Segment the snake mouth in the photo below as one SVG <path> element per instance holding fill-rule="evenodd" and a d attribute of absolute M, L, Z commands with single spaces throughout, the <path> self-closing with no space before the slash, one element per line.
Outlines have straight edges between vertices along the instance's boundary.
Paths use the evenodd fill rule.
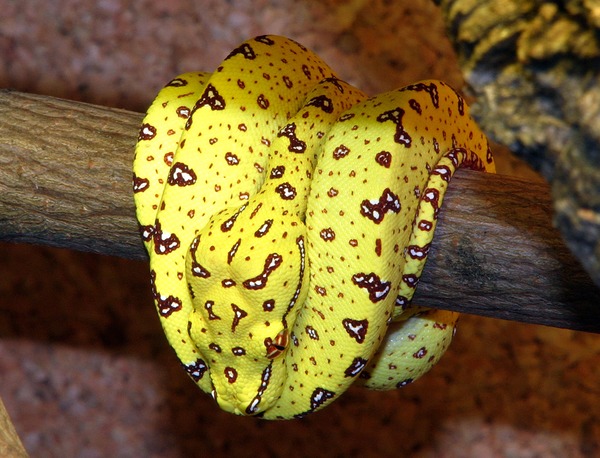
<path fill-rule="evenodd" d="M 258 390 L 256 395 L 251 402 L 247 407 L 245 411 L 247 415 L 255 415 L 259 413 L 259 409 L 263 396 L 265 392 L 268 388 L 272 373 L 272 366 L 273 362 L 271 361 L 270 363 L 264 370 L 261 377 L 261 383 Z"/>
<path fill-rule="evenodd" d="M 269 387 L 273 371 L 271 362 L 263 371 L 261 376 L 260 385 L 255 393 L 250 400 L 248 394 L 253 395 L 234 386 L 221 386 L 222 389 L 217 389 L 214 383 L 211 392 L 212 397 L 222 409 L 234 414 L 244 416 L 261 416 L 272 404 L 265 399 L 265 393 Z M 269 401 L 274 399 L 270 396 L 268 396 Z M 233 368 L 226 368 L 225 371 L 231 370 Z M 275 396 L 274 400 L 278 399 Z"/>

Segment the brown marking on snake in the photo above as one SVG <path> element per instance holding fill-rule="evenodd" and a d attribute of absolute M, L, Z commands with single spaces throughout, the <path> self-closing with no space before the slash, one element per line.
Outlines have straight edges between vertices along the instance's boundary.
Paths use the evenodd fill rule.
<path fill-rule="evenodd" d="M 369 294 L 369 298 L 371 302 L 376 303 L 384 299 L 388 294 L 391 288 L 391 283 L 387 281 L 382 281 L 380 277 L 377 274 L 373 273 L 366 274 L 361 272 L 353 275 L 352 280 L 354 284 L 361 288 L 366 289 Z"/>
<path fill-rule="evenodd" d="M 379 225 L 383 220 L 386 213 L 390 212 L 398 214 L 401 208 L 400 200 L 397 195 L 392 192 L 389 188 L 386 188 L 380 197 L 377 201 L 369 200 L 363 200 L 361 203 L 361 207 L 360 211 L 361 215 L 369 219 Z"/>
<path fill-rule="evenodd" d="M 277 134 L 278 137 L 285 137 L 289 139 L 288 151 L 301 154 L 305 152 L 307 146 L 305 142 L 297 138 L 296 133 L 296 124 L 292 122 L 283 127 Z"/>
<path fill-rule="evenodd" d="M 399 144 L 403 145 L 408 148 L 412 145 L 412 139 L 410 135 L 404 128 L 402 123 L 402 119 L 406 111 L 398 106 L 397 108 L 383 112 L 376 118 L 378 122 L 382 123 L 388 121 L 392 121 L 395 125 L 396 128 L 394 136 L 394 141 Z"/>
<path fill-rule="evenodd" d="M 186 164 L 180 162 L 176 162 L 171 168 L 167 179 L 167 183 L 172 186 L 178 186 L 182 187 L 192 185 L 196 183 L 197 176 L 193 169 L 189 168 Z"/>
<path fill-rule="evenodd" d="M 268 280 L 268 276 L 280 266 L 284 259 L 279 254 L 275 253 L 271 253 L 266 258 L 263 270 L 260 274 L 243 282 L 244 288 L 252 290 L 256 290 L 263 289 L 266 285 Z"/>
<path fill-rule="evenodd" d="M 343 326 L 349 335 L 351 337 L 356 340 L 357 343 L 362 344 L 365 340 L 368 329 L 368 320 L 356 320 L 347 318 L 342 321 Z"/>
<path fill-rule="evenodd" d="M 241 320 L 242 319 L 248 316 L 248 313 L 235 304 L 232 303 L 231 306 L 234 313 L 234 317 L 232 322 L 232 326 L 231 328 L 233 333 L 235 333 L 235 331 Z"/>

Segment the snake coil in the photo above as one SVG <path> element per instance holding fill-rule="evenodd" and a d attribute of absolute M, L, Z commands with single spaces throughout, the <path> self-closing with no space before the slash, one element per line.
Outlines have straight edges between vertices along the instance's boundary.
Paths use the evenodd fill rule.
<path fill-rule="evenodd" d="M 462 97 L 441 81 L 423 81 L 371 98 L 338 78 L 324 62 L 296 41 L 276 36 L 259 36 L 236 47 L 213 73 L 180 74 L 162 89 L 148 111 L 139 133 L 134 162 L 134 197 L 143 239 L 149 253 L 153 296 L 166 336 L 190 377 L 226 411 L 272 419 L 297 418 L 328 405 L 356 380 L 372 389 L 392 389 L 414 381 L 436 363 L 451 342 L 458 314 L 410 304 L 428 253 L 444 195 L 452 174 L 459 166 L 493 173 L 494 166 L 487 140 L 471 118 Z"/>

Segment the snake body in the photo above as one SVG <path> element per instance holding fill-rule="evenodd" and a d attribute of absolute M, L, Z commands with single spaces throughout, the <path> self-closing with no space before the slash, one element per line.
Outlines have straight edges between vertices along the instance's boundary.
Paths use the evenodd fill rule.
<path fill-rule="evenodd" d="M 321 59 L 293 40 L 275 36 L 257 36 L 233 50 L 214 73 L 184 73 L 173 80 L 157 95 L 142 124 L 134 158 L 134 196 L 143 239 L 149 253 L 153 296 L 166 336 L 190 377 L 226 411 L 272 419 L 300 417 L 328 405 L 356 380 L 373 389 L 390 389 L 410 383 L 429 369 L 441 356 L 451 341 L 458 314 L 411 305 L 411 299 L 430 248 L 437 218 L 450 177 L 459 166 L 492 172 L 494 167 L 486 139 L 471 118 L 462 97 L 441 81 L 424 81 L 371 98 L 341 80 Z"/>

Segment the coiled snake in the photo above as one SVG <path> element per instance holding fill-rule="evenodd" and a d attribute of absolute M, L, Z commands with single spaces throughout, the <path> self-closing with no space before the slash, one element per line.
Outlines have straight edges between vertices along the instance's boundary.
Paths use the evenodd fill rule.
<path fill-rule="evenodd" d="M 162 89 L 148 111 L 140 131 L 134 159 L 134 196 L 143 239 L 149 252 L 153 296 L 166 336 L 188 373 L 203 391 L 211 393 L 223 410 L 242 415 L 257 415 L 270 419 L 299 417 L 324 407 L 356 381 L 374 389 L 390 389 L 410 383 L 428 370 L 441 356 L 451 341 L 458 314 L 411 305 L 411 299 L 428 254 L 444 192 L 456 167 L 493 171 L 494 165 L 486 138 L 471 118 L 462 97 L 441 81 L 425 81 L 370 98 L 340 79 L 323 61 L 297 42 L 278 36 L 259 36 L 236 47 L 213 73 L 188 73 L 178 76 Z"/>

